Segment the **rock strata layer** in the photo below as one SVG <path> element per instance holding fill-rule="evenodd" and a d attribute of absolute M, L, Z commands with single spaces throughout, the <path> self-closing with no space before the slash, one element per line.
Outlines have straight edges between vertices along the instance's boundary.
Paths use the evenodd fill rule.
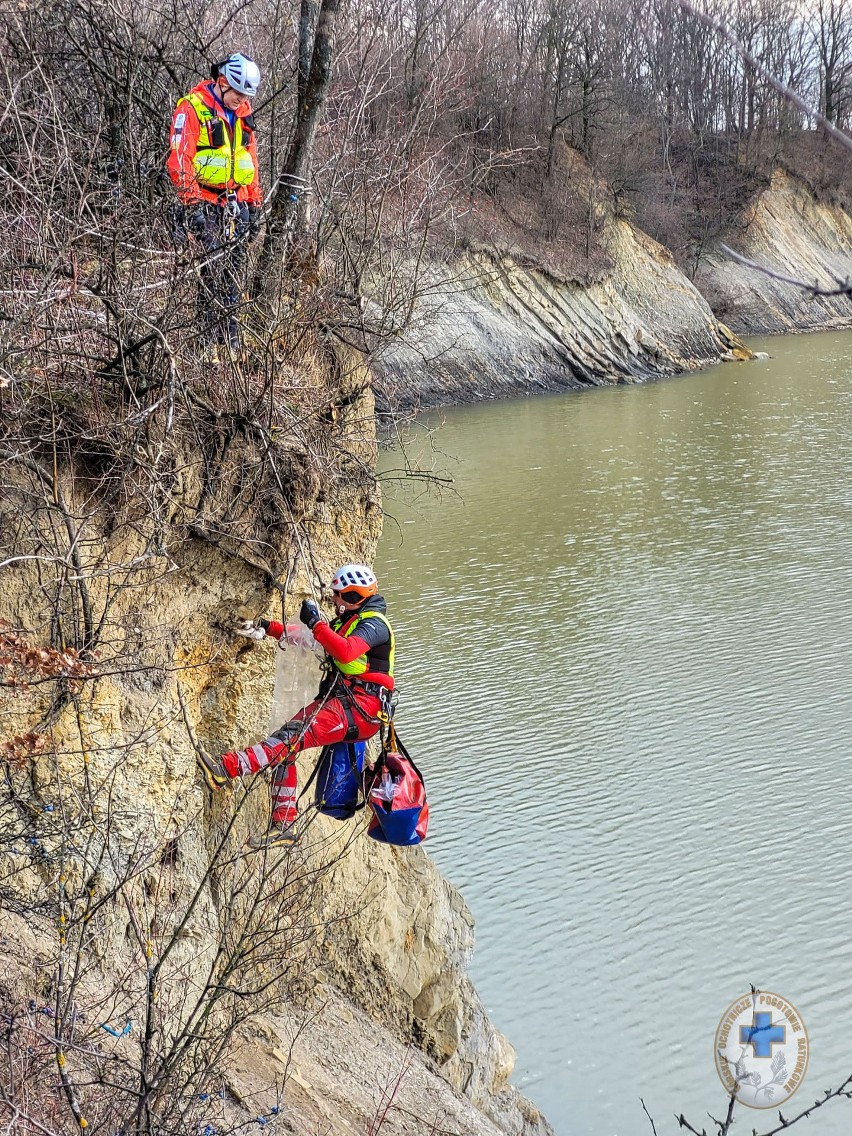
<path fill-rule="evenodd" d="M 733 250 L 770 270 L 771 275 L 739 263 L 719 251 L 710 256 L 695 280 L 715 312 L 740 334 L 760 334 L 810 330 L 852 324 L 852 297 L 845 295 L 815 295 L 792 280 L 830 291 L 852 277 L 852 218 L 841 206 L 819 202 L 805 185 L 780 171 L 773 176 L 770 187 L 758 196 L 743 217 L 743 234 L 728 241 Z"/>
<path fill-rule="evenodd" d="M 690 370 L 726 359 L 748 358 L 750 353 L 714 315 L 704 298 L 679 270 L 668 251 L 624 220 L 608 221 L 607 250 L 613 267 L 602 279 L 588 284 L 558 278 L 515 257 L 480 250 L 467 252 L 440 266 L 433 263 L 427 270 L 417 315 L 418 331 L 395 342 L 375 359 L 378 402 L 403 406 L 434 405 L 645 380 Z"/>

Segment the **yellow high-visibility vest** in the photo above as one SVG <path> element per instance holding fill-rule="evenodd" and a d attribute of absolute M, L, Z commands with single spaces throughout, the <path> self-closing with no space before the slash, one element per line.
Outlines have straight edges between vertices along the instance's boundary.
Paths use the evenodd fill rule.
<path fill-rule="evenodd" d="M 380 619 L 388 628 L 390 643 L 387 672 L 380 672 L 393 676 L 393 672 L 395 652 L 395 637 L 392 627 L 385 615 L 379 611 L 365 610 L 358 613 L 344 631 L 338 629 L 346 624 L 346 619 L 336 620 L 331 627 L 345 638 L 351 637 L 360 622 L 371 617 Z M 344 663 L 332 658 L 333 665 L 343 674 L 349 676 L 356 676 L 370 671 L 367 652 L 349 663 Z"/>
<path fill-rule="evenodd" d="M 195 174 L 200 185 L 214 189 L 226 189 L 234 185 L 241 187 L 250 185 L 254 180 L 256 171 L 252 157 L 244 142 L 246 132 L 240 118 L 236 117 L 232 135 L 229 139 L 228 125 L 204 101 L 199 95 L 193 92 L 185 96 L 181 101 L 189 102 L 196 114 L 201 127 L 196 154 L 193 160 Z M 217 122 L 221 122 L 226 140 L 218 147 L 213 144 L 212 126 Z"/>

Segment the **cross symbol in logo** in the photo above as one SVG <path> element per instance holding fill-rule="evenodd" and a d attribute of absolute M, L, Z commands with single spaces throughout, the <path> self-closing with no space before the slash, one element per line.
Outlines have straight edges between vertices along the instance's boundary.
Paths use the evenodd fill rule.
<path fill-rule="evenodd" d="M 740 1043 L 744 1045 L 752 1045 L 754 1057 L 759 1058 L 770 1058 L 772 1054 L 772 1044 L 784 1044 L 786 1040 L 786 1026 L 772 1025 L 771 1012 L 761 1011 L 753 1013 L 753 1021 L 751 1026 L 740 1026 Z"/>

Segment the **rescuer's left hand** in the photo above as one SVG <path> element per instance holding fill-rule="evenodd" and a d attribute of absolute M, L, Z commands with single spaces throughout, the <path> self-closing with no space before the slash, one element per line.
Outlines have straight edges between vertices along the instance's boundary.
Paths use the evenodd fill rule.
<path fill-rule="evenodd" d="M 311 600 L 304 600 L 301 606 L 299 615 L 300 621 L 312 630 L 317 623 L 322 621 L 323 617 L 315 602 Z"/>

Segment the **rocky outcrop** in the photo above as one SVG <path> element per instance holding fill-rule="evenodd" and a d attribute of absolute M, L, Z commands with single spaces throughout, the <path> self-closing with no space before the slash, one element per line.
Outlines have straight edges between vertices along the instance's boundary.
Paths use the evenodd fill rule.
<path fill-rule="evenodd" d="M 229 1089 L 243 1100 L 253 1100 L 259 1088 L 287 1075 L 288 1117 L 288 1130 L 300 1134 L 326 1131 L 337 1136 L 364 1136 L 382 1115 L 386 1116 L 380 1131 L 388 1136 L 410 1136 L 433 1132 L 448 1132 L 462 1136 L 500 1136 L 504 1133 L 547 1133 L 551 1132 L 533 1105 L 517 1096 L 495 1122 L 474 1107 L 466 1095 L 451 1090 L 418 1051 L 407 1046 L 332 985 L 318 983 L 311 1006 L 315 1012 L 295 1011 L 291 1005 L 257 1023 L 244 1039 L 230 1063 Z M 291 1039 L 298 1034 L 299 1043 L 291 1048 Z"/>
<path fill-rule="evenodd" d="M 38 547 L 6 569 L 0 616 L 0 666 L 12 685 L 3 690 L 5 785 L 0 863 L 0 995 L 7 1021 L 28 1023 L 3 1045 L 45 1057 L 31 1083 L 53 1101 L 79 1096 L 93 1123 L 113 1128 L 110 1095 L 99 1091 L 106 1061 L 115 1101 L 168 1091 L 176 1131 L 227 1131 L 260 1115 L 282 1132 L 364 1132 L 369 1119 L 388 1112 L 381 1130 L 391 1134 L 442 1129 L 470 1136 L 547 1136 L 547 1122 L 508 1083 L 515 1055 L 507 1041 L 493 1028 L 465 972 L 473 946 L 473 923 L 465 902 L 420 849 L 394 849 L 366 839 L 363 818 L 341 824 L 316 815 L 297 851 L 247 856 L 245 838 L 268 821 L 268 796 L 262 777 L 210 795 L 196 769 L 195 746 L 218 752 L 265 737 L 271 713 L 285 714 L 316 681 L 316 662 L 300 653 L 237 639 L 229 631 L 238 615 L 290 616 L 340 560 L 372 558 L 382 515 L 372 476 L 355 476 L 374 464 L 373 404 L 356 368 L 334 418 L 334 439 L 348 460 L 330 498 L 302 505 L 289 493 L 289 522 L 259 541 L 230 542 L 214 496 L 205 496 L 202 528 L 190 475 L 174 482 L 153 543 L 144 516 L 99 505 L 85 471 L 27 459 L 5 491 L 25 525 L 5 530 L 19 552 Z M 80 606 L 101 637 L 86 664 L 47 649 L 51 626 Z M 220 488 L 245 472 L 245 453 L 215 472 Z M 306 753 L 299 761 L 303 784 L 317 754 Z M 169 1079 L 194 1087 L 185 1100 L 169 1087 Z M 269 565 L 287 589 L 270 589 Z M 231 492 L 222 502 L 234 522 Z"/>
<path fill-rule="evenodd" d="M 695 281 L 716 314 L 740 334 L 758 334 L 808 330 L 852 324 L 852 296 L 815 296 L 792 280 L 830 291 L 852 278 L 852 216 L 840 206 L 819 202 L 803 183 L 780 171 L 773 175 L 770 186 L 757 197 L 742 219 L 743 234 L 727 242 L 735 251 L 770 270 L 776 277 L 738 263 L 718 250 L 703 263 Z"/>
<path fill-rule="evenodd" d="M 378 400 L 396 405 L 438 404 L 645 380 L 693 369 L 725 359 L 750 357 L 748 351 L 714 316 L 704 297 L 683 275 L 666 249 L 625 221 L 613 218 L 607 221 L 606 244 L 611 268 L 597 282 L 587 283 L 557 278 L 518 256 L 479 250 L 465 252 L 440 266 L 433 262 L 425 272 L 417 314 L 417 329 L 381 352 L 375 360 Z"/>

